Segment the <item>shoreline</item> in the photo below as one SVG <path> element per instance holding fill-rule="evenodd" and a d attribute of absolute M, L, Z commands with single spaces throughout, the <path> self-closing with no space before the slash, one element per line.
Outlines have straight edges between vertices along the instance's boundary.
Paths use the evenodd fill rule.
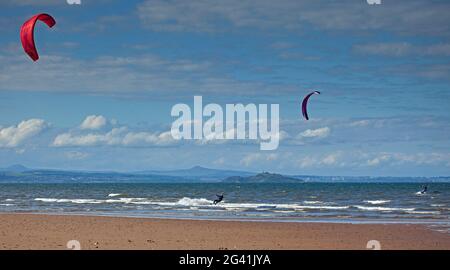
<path fill-rule="evenodd" d="M 92 213 L 86 212 L 64 212 L 60 213 L 52 212 L 0 212 L 0 215 L 6 214 L 15 215 L 32 215 L 55 216 L 75 216 L 98 217 L 125 218 L 151 219 L 162 220 L 212 221 L 223 222 L 246 222 L 269 223 L 319 223 L 342 224 L 364 224 L 383 225 L 394 224 L 434 226 L 446 226 L 450 228 L 450 220 L 434 219 L 387 219 L 341 218 L 325 218 L 321 219 L 317 218 L 305 218 L 301 219 L 287 218 L 236 218 L 203 217 L 199 216 L 195 217 L 189 216 L 180 216 L 182 215 L 172 216 L 156 215 L 122 214 L 103 212 Z"/>
<path fill-rule="evenodd" d="M 191 220 L 159 218 L 123 217 L 76 215 L 65 215 L 33 213 L 0 213 L 0 249 L 4 250 L 15 249 L 40 249 L 65 250 L 68 241 L 73 240 L 79 241 L 82 249 L 176 249 L 181 250 L 230 249 L 267 249 L 287 250 L 308 249 L 356 249 L 365 250 L 368 241 L 373 240 L 379 241 L 382 249 L 439 249 L 450 250 L 450 234 L 430 229 L 426 224 L 363 224 L 316 222 L 275 222 L 255 221 L 249 222 L 243 221 Z"/>

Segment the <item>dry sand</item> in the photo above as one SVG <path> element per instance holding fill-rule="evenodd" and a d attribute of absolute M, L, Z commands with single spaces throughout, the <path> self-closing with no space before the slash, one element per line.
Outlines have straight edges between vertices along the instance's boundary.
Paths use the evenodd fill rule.
<path fill-rule="evenodd" d="M 450 235 L 434 231 L 424 225 L 400 224 L 347 224 L 325 223 L 292 223 L 180 220 L 136 218 L 80 216 L 66 216 L 27 214 L 0 214 L 0 249 L 67 249 L 66 245 L 69 240 L 79 240 L 82 249 L 231 249 L 366 249 L 366 245 L 369 240 L 379 240 L 382 249 L 450 249 Z"/>

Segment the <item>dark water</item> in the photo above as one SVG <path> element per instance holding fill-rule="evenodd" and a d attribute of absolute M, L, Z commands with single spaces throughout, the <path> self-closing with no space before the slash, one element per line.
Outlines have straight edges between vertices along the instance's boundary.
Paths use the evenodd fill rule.
<path fill-rule="evenodd" d="M 73 213 L 103 215 L 185 218 L 238 219 L 292 221 L 310 221 L 399 222 L 450 223 L 450 183 L 438 183 L 430 185 L 428 193 L 422 196 L 416 193 L 422 188 L 418 184 L 316 183 L 293 184 L 115 184 L 0 184 L 0 212 Z M 212 204 L 216 193 L 225 192 L 225 199 L 217 205 Z"/>

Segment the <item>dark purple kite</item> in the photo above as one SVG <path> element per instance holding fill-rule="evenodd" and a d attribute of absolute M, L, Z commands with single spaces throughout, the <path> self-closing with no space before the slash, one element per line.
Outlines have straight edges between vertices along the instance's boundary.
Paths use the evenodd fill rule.
<path fill-rule="evenodd" d="M 307 120 L 309 120 L 309 117 L 307 111 L 307 104 L 310 97 L 315 94 L 319 94 L 320 96 L 320 92 L 319 91 L 315 91 L 310 93 L 303 99 L 302 106 L 302 111 L 303 117 Z"/>

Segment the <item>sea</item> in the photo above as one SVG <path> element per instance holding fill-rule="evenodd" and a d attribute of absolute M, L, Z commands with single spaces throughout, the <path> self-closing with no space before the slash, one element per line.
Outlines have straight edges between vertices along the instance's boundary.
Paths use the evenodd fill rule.
<path fill-rule="evenodd" d="M 309 183 L 277 184 L 268 183 L 254 184 L 206 183 L 0 183 L 0 212 L 15 213 L 34 213 L 136 217 L 190 219 L 298 222 L 337 222 L 360 223 L 423 223 L 438 227 L 449 232 L 450 216 L 450 183 L 433 183 L 428 185 L 428 193 L 420 194 L 421 185 L 416 183 Z M 224 200 L 214 206 L 213 201 L 219 193 L 224 193 Z"/>

